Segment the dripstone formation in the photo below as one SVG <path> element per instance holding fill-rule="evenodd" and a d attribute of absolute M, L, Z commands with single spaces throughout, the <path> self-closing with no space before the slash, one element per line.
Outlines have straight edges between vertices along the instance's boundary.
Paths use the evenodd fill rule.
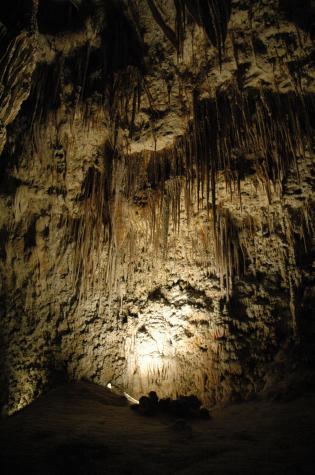
<path fill-rule="evenodd" d="M 0 14 L 0 403 L 4 414 L 11 414 L 30 403 L 44 390 L 68 379 L 86 379 L 106 386 L 110 382 L 135 398 L 155 390 L 161 399 L 195 394 L 205 406 L 249 398 L 262 391 L 270 393 L 310 369 L 314 363 L 315 305 L 314 276 L 315 95 L 314 2 L 309 0 L 71 0 L 1 1 Z"/>

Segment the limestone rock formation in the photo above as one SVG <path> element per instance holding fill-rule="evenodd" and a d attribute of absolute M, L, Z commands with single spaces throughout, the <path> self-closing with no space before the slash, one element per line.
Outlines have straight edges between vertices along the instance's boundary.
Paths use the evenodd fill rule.
<path fill-rule="evenodd" d="M 136 398 L 154 389 L 161 398 L 194 394 L 207 405 L 248 397 L 270 386 L 275 379 L 314 361 L 314 193 L 315 177 L 314 154 L 315 71 L 314 64 L 314 1 L 251 0 L 119 0 L 27 1 L 18 9 L 19 0 L 0 3 L 0 121 L 0 401 L 4 413 L 14 413 L 37 397 L 44 389 L 65 379 L 86 379 L 105 385 L 110 382 Z"/>

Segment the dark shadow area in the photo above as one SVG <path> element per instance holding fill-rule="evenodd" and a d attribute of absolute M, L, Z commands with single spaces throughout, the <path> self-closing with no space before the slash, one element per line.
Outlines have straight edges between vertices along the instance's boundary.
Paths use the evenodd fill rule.
<path fill-rule="evenodd" d="M 39 2 L 38 19 L 38 24 L 39 32 L 45 34 L 50 34 L 54 35 L 68 31 L 78 31 L 83 28 L 86 13 L 86 9 L 81 7 L 81 5 L 76 6 L 76 2 L 72 2 L 69 0 L 42 0 Z"/>
<path fill-rule="evenodd" d="M 300 28 L 310 33 L 314 33 L 315 17 L 315 7 L 314 3 L 310 0 L 279 0 L 280 9 L 285 15 L 286 19 L 295 24 Z"/>
<path fill-rule="evenodd" d="M 106 5 L 106 25 L 103 32 L 102 39 L 102 47 L 104 51 L 104 69 L 105 77 L 119 71 L 123 70 L 128 66 L 133 66 L 142 71 L 144 67 L 143 50 L 143 45 L 135 27 L 124 11 L 124 7 L 120 1 L 109 1 Z"/>
<path fill-rule="evenodd" d="M 249 474 L 266 475 L 313 475 L 313 442 L 315 435 L 315 399 L 313 394 L 287 401 L 255 401 L 212 410 L 211 419 L 203 420 L 190 417 L 188 421 L 182 416 L 183 407 L 196 407 L 198 401 L 191 397 L 183 400 L 173 419 L 160 417 L 142 417 L 130 410 L 124 399 L 104 388 L 87 382 L 77 382 L 59 387 L 15 415 L 3 421 L 0 427 L 0 469 L 2 475 L 21 475 L 27 473 L 34 475 L 124 475 L 146 475 L 175 474 L 186 475 L 211 473 L 223 475 Z"/>
<path fill-rule="evenodd" d="M 8 30 L 20 30 L 25 27 L 29 23 L 32 6 L 32 0 L 2 0 L 0 3 L 0 21 L 5 25 Z"/>

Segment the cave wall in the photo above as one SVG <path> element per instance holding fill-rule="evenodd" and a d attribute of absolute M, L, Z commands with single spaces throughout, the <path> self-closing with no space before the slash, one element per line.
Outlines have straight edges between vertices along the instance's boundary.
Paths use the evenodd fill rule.
<path fill-rule="evenodd" d="M 1 66 L 0 159 L 0 198 L 1 402 L 4 414 L 17 411 L 37 397 L 43 390 L 65 380 L 85 378 L 104 385 L 108 383 L 136 397 L 154 388 L 161 397 L 195 393 L 207 404 L 249 397 L 273 384 L 274 380 L 313 360 L 314 314 L 314 101 L 315 85 L 313 33 L 314 2 L 305 2 L 303 9 L 295 2 L 233 0 L 224 2 L 175 2 L 171 0 L 119 2 L 58 2 L 32 1 L 18 19 L 10 19 L 4 3 L 0 10 L 3 39 Z"/>

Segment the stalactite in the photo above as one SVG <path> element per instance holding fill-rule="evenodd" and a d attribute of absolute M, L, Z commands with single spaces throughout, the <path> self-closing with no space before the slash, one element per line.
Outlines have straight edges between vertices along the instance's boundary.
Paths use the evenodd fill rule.
<path fill-rule="evenodd" d="M 237 88 L 226 94 L 219 94 L 214 101 L 205 101 L 201 104 L 195 96 L 194 121 L 188 128 L 186 135 L 177 139 L 172 149 L 138 155 L 137 165 L 128 176 L 127 196 L 132 198 L 138 186 L 139 167 L 147 163 L 147 170 L 142 179 L 152 187 L 147 193 L 147 200 L 143 205 L 148 208 L 147 220 L 150 236 L 149 240 L 155 249 L 166 247 L 170 224 L 174 232 L 179 232 L 181 200 L 185 194 L 186 214 L 188 220 L 192 210 L 192 193 L 196 192 L 198 209 L 212 209 L 213 237 L 215 243 L 217 268 L 221 278 L 222 287 L 226 288 L 227 294 L 231 294 L 234 275 L 240 275 L 244 266 L 244 251 L 238 234 L 243 230 L 237 228 L 225 209 L 216 210 L 216 181 L 222 172 L 226 182 L 226 186 L 230 193 L 241 193 L 240 182 L 246 175 L 256 173 L 265 187 L 269 201 L 272 201 L 272 190 L 276 184 L 281 197 L 288 172 L 298 174 L 297 159 L 309 149 L 311 138 L 307 119 L 308 115 L 300 97 L 274 95 L 261 92 L 260 97 L 240 94 Z M 135 166 L 134 155 L 126 165 L 126 169 L 130 168 L 129 163 Z M 278 110 L 287 111 L 279 116 Z M 253 230 L 247 239 L 252 239 Z"/>
<path fill-rule="evenodd" d="M 312 129 L 309 118 L 312 108 L 311 102 L 306 105 L 304 97 L 293 93 L 284 96 L 261 90 L 259 94 L 241 93 L 236 85 L 228 91 L 218 93 L 214 99 L 201 101 L 196 90 L 193 97 L 194 120 L 188 124 L 186 134 L 176 139 L 173 147 L 157 152 L 144 152 L 138 155 L 122 156 L 115 150 L 109 162 L 104 154 L 102 164 L 88 172 L 82 194 L 82 216 L 75 222 L 73 233 L 76 249 L 74 281 L 87 282 L 99 265 L 101 248 L 105 245 L 108 260 L 107 269 L 103 276 L 112 290 L 120 278 L 119 267 L 129 268 L 129 272 L 137 262 L 136 240 L 137 230 L 127 232 L 126 242 L 117 246 L 115 223 L 125 200 L 132 200 L 145 182 L 143 212 L 147 225 L 146 244 L 166 257 L 169 233 L 179 233 L 182 199 L 185 204 L 187 221 L 193 213 L 193 202 L 197 204 L 197 211 L 206 209 L 213 228 L 210 232 L 215 243 L 215 256 L 222 287 L 226 289 L 227 295 L 231 295 L 234 276 L 244 267 L 241 256 L 243 252 L 235 226 L 227 212 L 221 209 L 217 210 L 217 180 L 223 175 L 228 193 L 241 195 L 241 182 L 248 175 L 255 174 L 265 188 L 270 203 L 275 188 L 281 198 L 288 173 L 299 175 L 298 160 L 311 150 L 312 138 Z M 132 132 L 139 107 L 142 85 L 142 76 L 136 68 L 129 68 L 124 72 L 115 74 L 112 91 L 110 120 L 114 134 L 116 125 L 123 122 Z M 52 93 L 49 84 L 45 79 L 49 70 L 37 71 L 40 78 L 39 85 L 33 95 L 34 113 L 31 119 L 34 147 L 38 152 L 41 147 L 40 125 L 44 118 L 44 105 L 48 93 L 53 108 L 58 98 L 58 84 Z M 117 163 L 122 160 L 124 172 L 114 178 L 116 184 L 120 182 L 120 199 L 112 195 L 105 172 L 112 162 Z M 92 120 L 89 101 L 85 98 L 84 108 L 79 98 L 77 111 L 81 110 L 87 128 Z M 59 65 L 54 68 L 57 84 L 62 83 L 62 57 Z M 117 139 L 112 139 L 112 147 L 116 147 Z M 86 67 L 84 65 L 82 78 L 86 77 Z M 303 234 L 309 229 L 304 225 Z M 113 199 L 117 203 L 112 207 Z"/>
<path fill-rule="evenodd" d="M 124 126 L 129 130 L 129 137 L 132 138 L 135 128 L 135 121 L 136 115 L 139 111 L 141 102 L 141 94 L 144 87 L 142 74 L 137 68 L 129 66 L 125 71 L 117 73 L 113 76 L 112 82 L 105 93 L 109 107 L 109 115 L 113 136 L 113 143 L 115 143 L 115 134 L 118 128 L 117 125 Z"/>
<path fill-rule="evenodd" d="M 233 280 L 235 276 L 241 276 L 244 266 L 239 238 L 239 230 L 233 221 L 232 217 L 228 209 L 224 208 L 220 208 L 218 211 L 216 225 L 214 233 L 215 251 L 215 257 L 217 269 L 220 277 L 221 289 L 226 291 L 228 299 L 231 294 L 233 287 Z"/>
<path fill-rule="evenodd" d="M 175 9 L 176 13 L 176 23 L 175 27 L 177 39 L 177 46 L 178 52 L 180 56 L 183 56 L 184 51 L 183 50 L 183 46 L 185 38 L 186 23 L 187 19 L 186 17 L 185 0 L 174 0 Z"/>
<path fill-rule="evenodd" d="M 155 4 L 154 0 L 147 0 L 147 3 L 151 11 L 153 17 L 156 22 L 160 27 L 164 33 L 165 35 L 174 47 L 174 48 L 178 50 L 179 45 L 178 44 L 178 34 L 176 35 L 174 31 L 167 25 L 158 9 Z"/>
<path fill-rule="evenodd" d="M 85 296 L 87 292 L 91 290 L 95 281 L 93 277 L 101 260 L 101 255 L 103 247 L 110 242 L 112 237 L 110 209 L 112 198 L 111 180 L 113 152 L 109 147 L 106 147 L 102 161 L 96 166 L 88 170 L 82 189 L 82 194 L 79 199 L 82 203 L 82 211 L 80 216 L 70 224 L 70 234 L 74 242 L 75 247 L 74 251 L 73 280 L 74 285 L 80 282 L 80 290 L 81 296 Z"/>
<path fill-rule="evenodd" d="M 288 295 L 289 307 L 292 319 L 292 330 L 293 336 L 297 342 L 299 338 L 299 328 L 300 294 L 303 277 L 304 258 L 312 249 L 312 241 L 314 238 L 314 227 L 312 223 L 314 222 L 314 201 L 309 195 L 305 200 L 301 206 L 297 208 L 291 208 L 282 202 L 276 215 L 276 223 L 274 222 L 275 216 L 267 216 L 267 220 L 265 226 L 270 234 L 276 233 L 275 226 L 280 224 L 282 232 L 283 247 L 279 249 L 279 261 L 282 278 L 288 290 Z"/>
<path fill-rule="evenodd" d="M 220 68 L 222 67 L 225 41 L 227 33 L 227 27 L 231 12 L 231 0 L 199 0 L 195 1 L 191 0 L 185 0 L 177 5 L 176 4 L 177 10 L 184 10 L 186 5 L 187 9 L 194 21 L 203 27 L 208 39 L 210 43 L 216 47 L 218 51 Z M 184 18 L 184 14 L 180 15 Z M 181 25 L 181 30 L 184 28 Z"/>
<path fill-rule="evenodd" d="M 142 212 L 147 225 L 146 243 L 166 256 L 169 233 L 179 233 L 182 201 L 186 209 L 186 218 L 188 222 L 194 211 L 207 211 L 207 217 L 213 228 L 210 232 L 215 243 L 216 261 L 222 284 L 230 295 L 234 275 L 238 274 L 242 266 L 240 258 L 242 251 L 236 226 L 231 217 L 219 207 L 217 196 L 217 181 L 224 177 L 227 193 L 238 194 L 241 208 L 241 188 L 244 177 L 254 174 L 264 187 L 270 204 L 276 191 L 279 198 L 283 195 L 287 178 L 292 172 L 299 180 L 299 161 L 310 152 L 313 144 L 311 116 L 314 112 L 314 102 L 308 100 L 299 87 L 287 94 L 275 93 L 262 88 L 258 91 L 242 90 L 237 79 L 225 90 L 217 90 L 211 99 L 201 99 L 197 88 L 193 91 L 192 104 L 193 119 L 188 123 L 186 133 L 175 140 L 173 146 L 158 152 L 144 152 L 136 156 L 128 156 L 128 144 L 137 130 L 137 116 L 144 95 L 154 116 L 154 99 L 151 94 L 143 71 L 141 42 L 136 33 L 129 46 L 127 37 L 123 36 L 121 45 L 117 40 L 124 33 L 115 28 L 104 34 L 101 47 L 96 51 L 87 43 L 67 59 L 58 54 L 53 63 L 38 66 L 33 87 L 26 109 L 31 111 L 29 120 L 34 149 L 40 156 L 45 140 L 41 135 L 41 124 L 49 122 L 58 137 L 58 121 L 55 112 L 62 103 L 67 103 L 67 116 L 73 129 L 76 120 L 79 116 L 88 131 L 98 121 L 94 110 L 101 105 L 108 115 L 107 122 L 111 132 L 112 157 L 108 160 L 105 153 L 101 164 L 90 169 L 85 179 L 81 198 L 81 214 L 75 222 L 73 230 L 76 260 L 73 281 L 87 281 L 86 276 L 93 274 L 98 265 L 102 244 L 107 250 L 108 261 L 105 279 L 115 288 L 120 263 L 132 260 L 131 251 L 136 245 L 137 229 L 128 228 L 126 239 L 121 246 L 117 222 L 123 214 L 124 200 L 130 202 L 137 196 L 140 186 L 145 197 Z M 231 1 L 206 0 L 202 1 L 174 0 L 176 15 L 176 27 L 174 31 L 167 26 L 154 1 L 147 1 L 153 16 L 181 55 L 188 15 L 204 28 L 210 41 L 218 49 L 221 65 L 231 7 Z M 106 176 L 108 168 L 119 166 L 118 161 L 124 161 L 125 172 L 114 178 L 115 184 L 120 183 L 120 190 L 114 192 Z M 101 79 L 95 96 L 93 85 L 93 58 L 96 53 L 103 57 Z M 7 64 L 13 63 L 19 43 L 18 39 L 4 58 Z M 62 96 L 65 83 L 70 80 L 74 85 L 74 93 L 66 98 Z M 125 147 L 120 144 L 119 129 L 128 130 Z M 124 12 L 119 14 L 121 23 L 133 29 Z M 306 244 L 305 233 L 310 232 L 306 219 L 301 231 Z M 2 80 L 9 73 L 12 81 L 12 71 L 8 67 L 3 69 Z M 237 52 L 233 41 L 235 60 L 238 65 Z M 152 122 L 152 136 L 156 139 Z"/>
<path fill-rule="evenodd" d="M 176 16 L 175 23 L 175 31 L 166 23 L 156 4 L 153 0 L 146 0 L 154 19 L 161 29 L 166 37 L 177 51 L 179 56 L 183 56 L 183 48 L 186 32 L 186 21 L 187 17 L 186 8 L 193 20 L 204 28 L 204 30 L 210 43 L 216 47 L 218 51 L 220 68 L 222 67 L 225 41 L 227 33 L 227 27 L 231 11 L 231 0 L 200 0 L 196 1 L 186 0 L 174 0 Z"/>
<path fill-rule="evenodd" d="M 22 104 L 28 97 L 30 90 L 30 79 L 36 66 L 36 42 L 34 37 L 27 32 L 23 31 L 14 39 L 10 43 L 6 51 L 0 59 L 0 82 L 1 86 L 0 91 L 0 120 L 6 125 L 10 124 L 16 116 Z"/>

